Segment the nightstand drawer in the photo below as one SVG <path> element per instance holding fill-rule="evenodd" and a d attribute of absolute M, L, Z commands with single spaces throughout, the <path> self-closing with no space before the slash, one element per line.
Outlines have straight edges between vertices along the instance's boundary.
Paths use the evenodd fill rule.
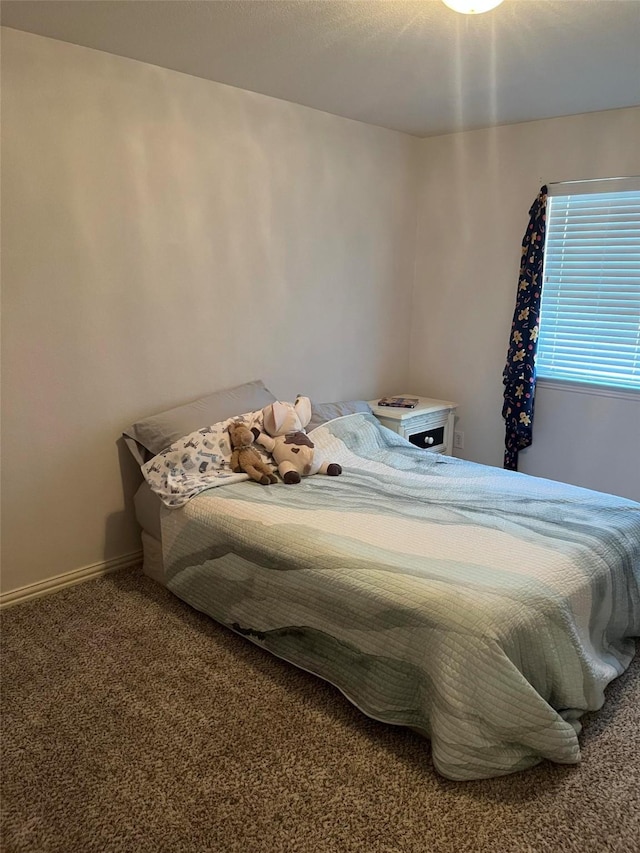
<path fill-rule="evenodd" d="M 435 450 L 441 446 L 444 447 L 445 443 L 445 425 L 437 428 L 415 433 L 409 436 L 408 440 L 416 446 L 424 449 Z"/>

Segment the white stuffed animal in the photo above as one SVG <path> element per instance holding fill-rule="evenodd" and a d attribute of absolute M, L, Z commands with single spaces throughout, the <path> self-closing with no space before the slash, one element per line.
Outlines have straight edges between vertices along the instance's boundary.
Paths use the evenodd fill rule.
<path fill-rule="evenodd" d="M 263 409 L 263 431 L 255 440 L 273 455 L 285 484 L 299 483 L 302 476 L 308 476 L 318 473 L 336 476 L 343 472 L 339 464 L 324 461 L 312 442 L 303 430 L 311 419 L 311 400 L 307 397 L 298 396 L 295 404 L 279 402 L 271 404 Z"/>

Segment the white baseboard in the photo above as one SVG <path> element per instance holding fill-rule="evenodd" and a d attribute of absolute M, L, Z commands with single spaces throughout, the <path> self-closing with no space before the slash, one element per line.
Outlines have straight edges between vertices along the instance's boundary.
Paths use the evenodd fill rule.
<path fill-rule="evenodd" d="M 14 605 L 35 598 L 59 591 L 61 589 L 120 570 L 141 566 L 143 558 L 143 554 L 141 550 L 117 558 L 97 563 L 7 592 L 0 595 L 0 609 Z"/>

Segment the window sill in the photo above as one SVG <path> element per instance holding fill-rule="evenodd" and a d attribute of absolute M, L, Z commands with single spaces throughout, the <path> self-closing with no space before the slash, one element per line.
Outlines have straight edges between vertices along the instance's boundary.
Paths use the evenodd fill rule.
<path fill-rule="evenodd" d="M 611 397 L 636 402 L 640 402 L 640 391 L 634 389 L 616 388 L 616 387 L 553 379 L 542 377 L 536 378 L 536 388 L 540 388 L 565 392 L 585 394 L 592 396 Z"/>

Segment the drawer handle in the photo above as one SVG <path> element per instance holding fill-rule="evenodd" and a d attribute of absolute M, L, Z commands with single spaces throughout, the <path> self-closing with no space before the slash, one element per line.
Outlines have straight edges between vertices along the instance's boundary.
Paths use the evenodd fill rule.
<path fill-rule="evenodd" d="M 424 441 L 425 446 L 429 446 L 434 444 L 434 438 L 431 436 L 425 436 Z"/>

